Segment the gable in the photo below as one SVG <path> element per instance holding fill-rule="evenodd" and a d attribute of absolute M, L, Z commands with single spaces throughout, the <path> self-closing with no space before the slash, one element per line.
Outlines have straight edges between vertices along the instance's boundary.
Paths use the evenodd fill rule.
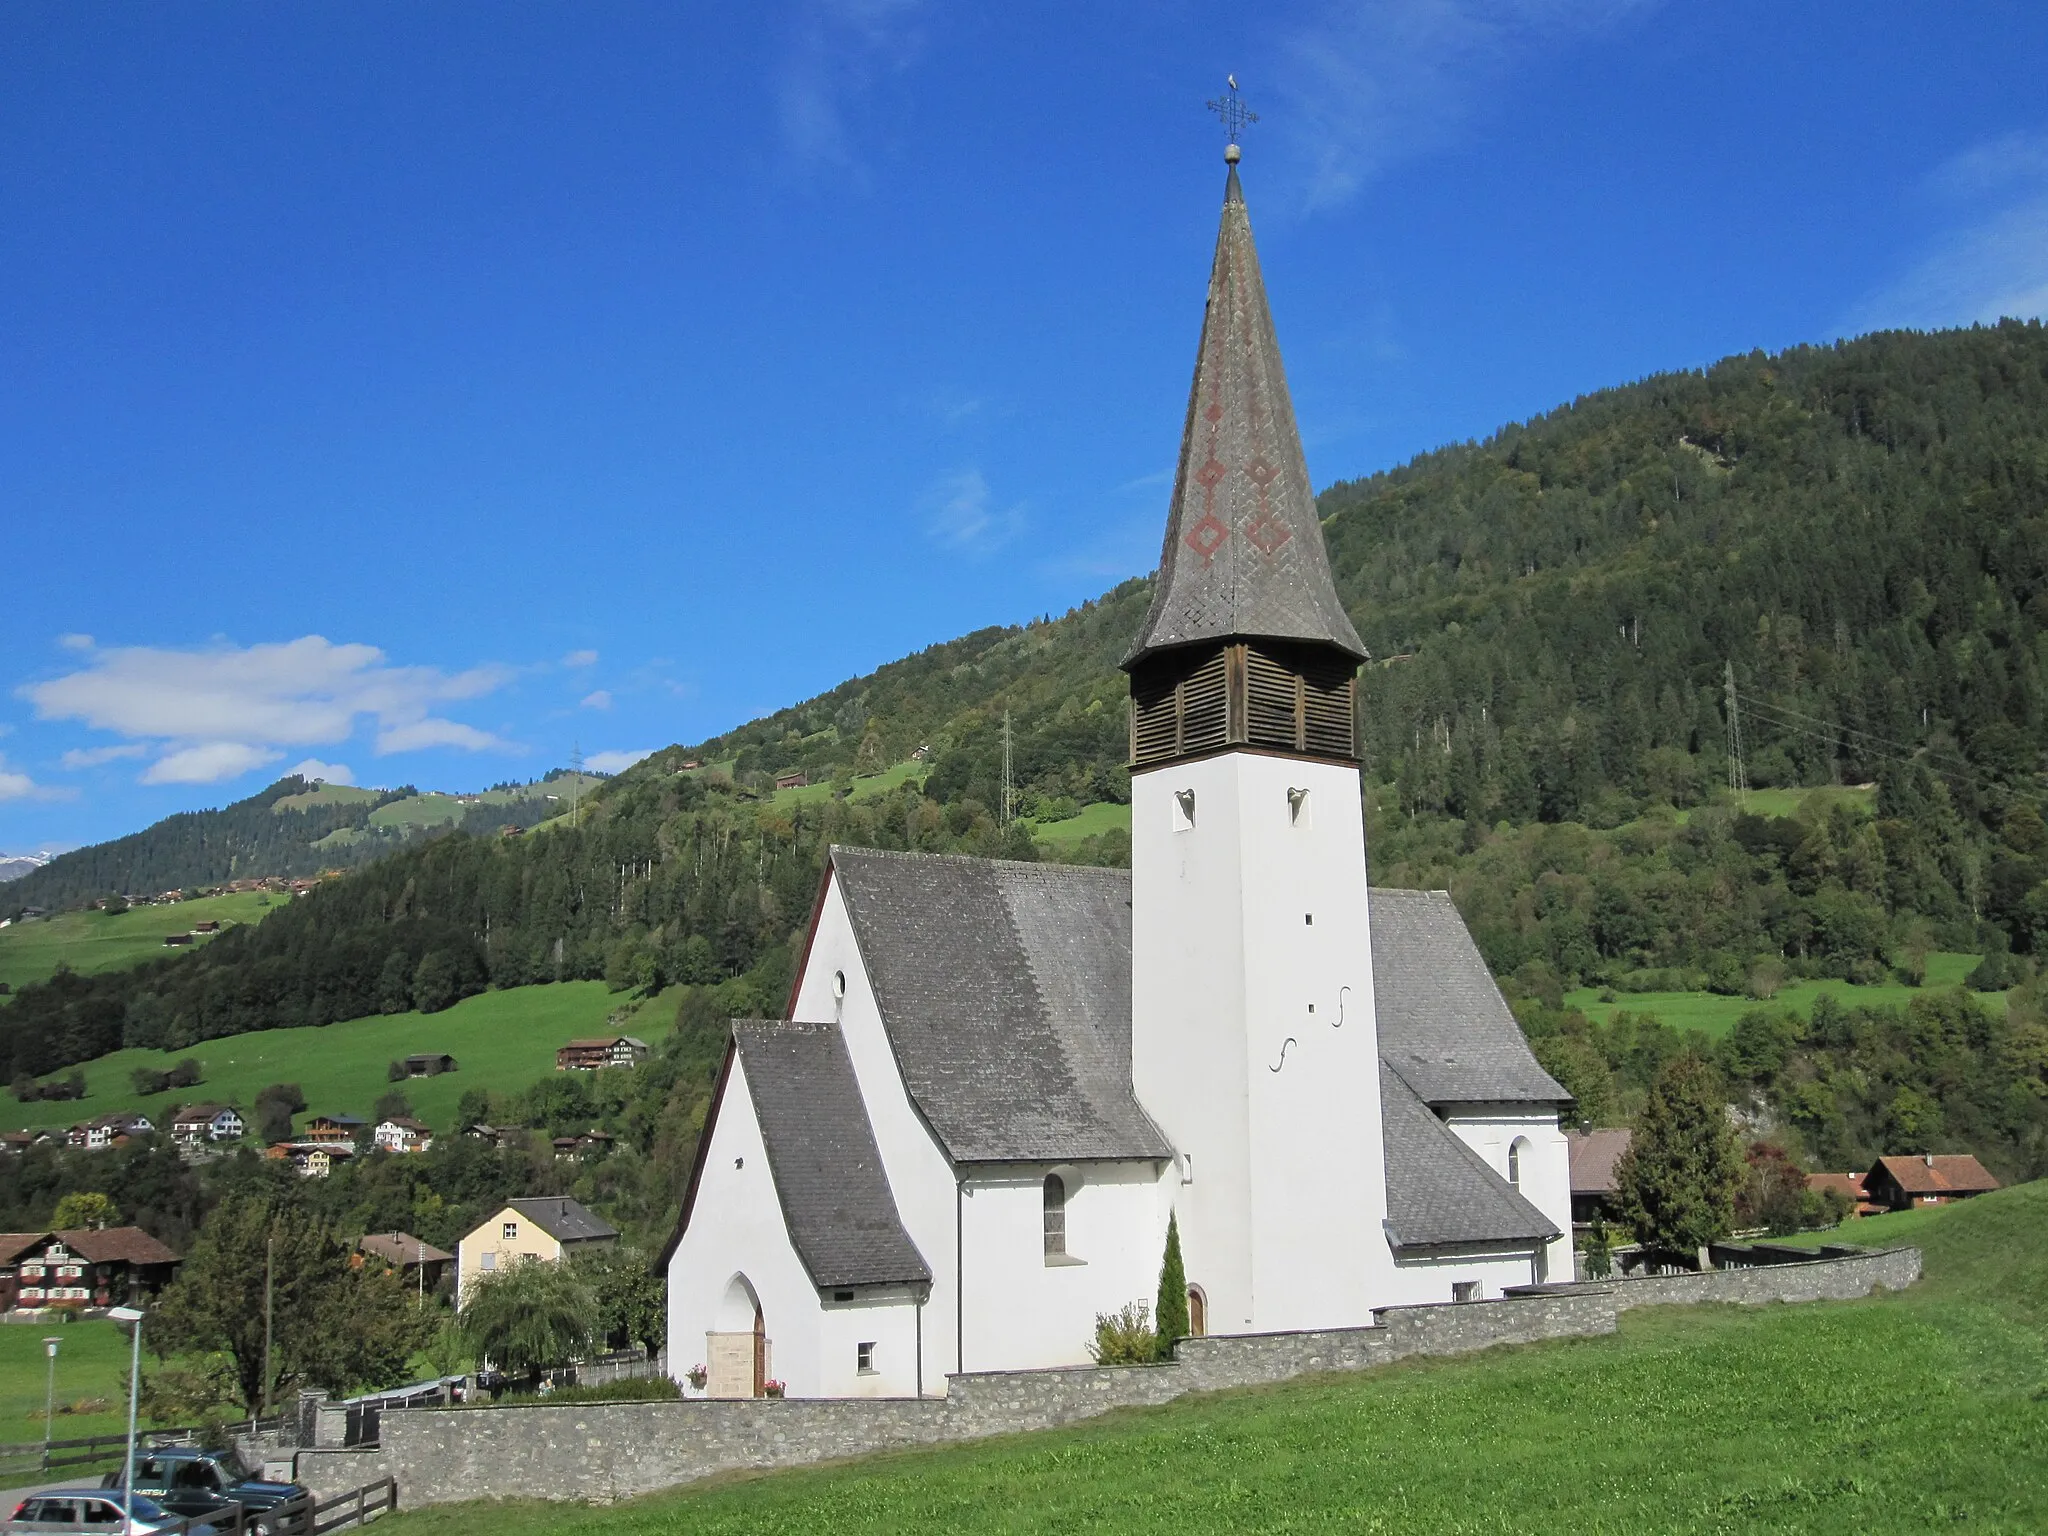
<path fill-rule="evenodd" d="M 1446 1126 L 1384 1060 L 1381 1065 L 1382 1130 L 1385 1153 L 1389 1237 L 1396 1250 L 1499 1245 L 1528 1245 L 1560 1236 L 1558 1227 Z"/>

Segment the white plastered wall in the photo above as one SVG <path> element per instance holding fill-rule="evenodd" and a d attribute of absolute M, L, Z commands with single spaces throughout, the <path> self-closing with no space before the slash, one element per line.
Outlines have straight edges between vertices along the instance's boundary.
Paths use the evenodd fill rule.
<path fill-rule="evenodd" d="M 1358 773 L 1346 766 L 1248 751 L 1141 772 L 1133 777 L 1133 1075 L 1138 1098 L 1181 1154 L 1190 1180 L 1176 1192 L 1188 1278 L 1206 1292 L 1212 1333 L 1363 1326 L 1392 1289 L 1393 1264 L 1381 1227 L 1386 1212 L 1366 869 Z M 1295 815 L 1289 791 L 1307 791 L 1303 814 Z M 1193 826 L 1177 797 L 1194 792 Z"/>
<path fill-rule="evenodd" d="M 1539 1280 L 1568 1281 L 1574 1278 L 1571 1232 L 1571 1200 L 1568 1143 L 1553 1108 L 1526 1105 L 1504 1104 L 1461 1104 L 1444 1107 L 1445 1124 L 1505 1180 L 1509 1175 L 1509 1148 L 1519 1141 L 1523 1145 L 1519 1165 L 1519 1191 L 1552 1221 L 1562 1235 L 1548 1243 Z"/>

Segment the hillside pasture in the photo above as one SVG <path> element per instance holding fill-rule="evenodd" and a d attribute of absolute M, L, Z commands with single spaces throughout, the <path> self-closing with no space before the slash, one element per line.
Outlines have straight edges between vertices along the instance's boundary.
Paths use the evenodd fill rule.
<path fill-rule="evenodd" d="M 634 1001 L 596 981 L 577 981 L 487 992 L 430 1015 L 408 1012 L 308 1028 L 261 1031 L 206 1041 L 183 1051 L 121 1050 L 84 1065 L 88 1093 L 84 1100 L 25 1104 L 0 1098 L 0 1130 L 71 1123 L 114 1110 L 139 1110 L 155 1118 L 189 1099 L 235 1102 L 247 1112 L 261 1088 L 281 1080 L 301 1084 L 311 1114 L 342 1112 L 365 1116 L 388 1087 L 388 1063 L 415 1053 L 445 1052 L 458 1058 L 457 1072 L 401 1083 L 418 1117 L 443 1130 L 452 1123 L 460 1096 L 472 1087 L 515 1093 L 554 1070 L 554 1049 L 570 1038 L 605 1033 L 611 1012 Z M 142 1098 L 132 1090 L 131 1075 L 140 1066 L 162 1071 L 189 1055 L 202 1061 L 206 1078 L 200 1088 Z M 653 1040 L 673 1022 L 673 999 L 645 999 L 622 1031 Z"/>
<path fill-rule="evenodd" d="M 2048 1184 L 2035 1184 L 1930 1213 L 1911 1231 L 1925 1247 L 1928 1277 L 1912 1291 L 1855 1302 L 1762 1307 L 1670 1307 L 1627 1312 L 1616 1336 L 1542 1344 L 1192 1399 L 1061 1430 L 714 1484 L 595 1509 L 528 1502 L 441 1506 L 400 1514 L 389 1536 L 676 1536 L 686 1533 L 947 1531 L 959 1533 L 1328 1531 L 1515 1536 L 1533 1530 L 1583 1533 L 1853 1532 L 1873 1536 L 1932 1530 L 2038 1531 L 2048 1517 Z"/>
<path fill-rule="evenodd" d="M 1653 1015 L 1676 1029 L 1699 1031 L 1717 1039 L 1727 1034 L 1744 1014 L 1759 1008 L 1809 1014 L 1818 997 L 1829 994 L 1841 1008 L 1903 1007 L 1923 992 L 1962 985 L 1964 978 L 1980 963 L 1982 956 L 1938 951 L 1928 955 L 1926 984 L 1919 989 L 1896 983 L 1867 986 L 1832 980 L 1809 980 L 1786 984 L 1768 1001 L 1702 992 L 1612 993 L 1613 1001 L 1603 1001 L 1601 989 L 1586 987 L 1565 994 L 1564 1002 L 1603 1024 L 1619 1011 Z M 2007 1004 L 2004 993 L 1971 993 L 1972 997 L 1985 1008 L 2002 1013 Z"/>
<path fill-rule="evenodd" d="M 59 1411 L 52 1421 L 51 1438 L 61 1440 L 126 1432 L 126 1381 L 129 1352 L 128 1336 L 113 1322 L 93 1320 L 68 1323 L 30 1323 L 0 1327 L 0 1443 L 16 1445 L 42 1441 L 49 1365 L 42 1342 L 46 1336 L 59 1339 L 55 1370 L 55 1398 Z M 151 1368 L 145 1336 L 145 1381 Z"/>
<path fill-rule="evenodd" d="M 94 910 L 80 910 L 14 923 L 0 931 L 0 980 L 14 987 L 49 978 L 62 963 L 81 974 L 125 968 L 172 952 L 163 945 L 164 936 L 190 931 L 197 922 L 212 920 L 227 925 L 259 921 L 291 898 L 273 893 L 242 892 L 160 905 L 138 906 L 113 916 Z M 194 948 L 208 941 L 202 935 L 194 940 Z"/>
<path fill-rule="evenodd" d="M 1094 802 L 1083 807 L 1078 815 L 1059 821 L 1030 823 L 1032 836 L 1035 842 L 1056 846 L 1075 843 L 1117 828 L 1128 833 L 1131 823 L 1131 807 L 1128 803 Z"/>

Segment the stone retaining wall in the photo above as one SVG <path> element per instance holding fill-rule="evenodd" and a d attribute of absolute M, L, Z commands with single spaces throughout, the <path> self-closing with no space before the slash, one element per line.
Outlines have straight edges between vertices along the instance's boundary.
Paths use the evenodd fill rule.
<path fill-rule="evenodd" d="M 1183 1340 L 1174 1364 L 952 1375 L 946 1399 L 680 1401 L 391 1412 L 383 1415 L 381 1451 L 302 1451 L 298 1479 L 324 1494 L 394 1474 L 404 1507 L 495 1496 L 607 1501 L 656 1491 L 731 1470 L 787 1467 L 847 1458 L 882 1450 L 974 1439 L 1071 1423 L 1120 1408 L 1160 1405 L 1188 1393 L 1269 1383 L 1315 1373 L 1362 1370 L 1411 1356 L 1464 1354 L 1498 1345 L 1614 1332 L 1618 1313 L 1636 1305 L 1703 1301 L 1760 1302 L 1850 1298 L 1910 1284 L 1920 1273 L 1918 1250 L 1899 1249 L 1795 1264 L 1636 1280 L 1529 1287 L 1495 1301 L 1382 1309 L 1371 1328 Z"/>

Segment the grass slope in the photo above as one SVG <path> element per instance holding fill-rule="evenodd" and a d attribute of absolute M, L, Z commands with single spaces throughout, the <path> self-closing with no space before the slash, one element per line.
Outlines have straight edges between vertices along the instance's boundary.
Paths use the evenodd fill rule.
<path fill-rule="evenodd" d="M 156 1117 L 187 1098 L 233 1101 L 248 1109 L 260 1088 L 280 1080 L 300 1083 L 311 1113 L 345 1112 L 365 1115 L 388 1088 L 387 1064 L 412 1053 L 445 1052 L 458 1058 L 459 1071 L 402 1085 L 419 1116 L 439 1128 L 450 1124 L 462 1092 L 474 1086 L 509 1092 L 520 1090 L 553 1070 L 555 1048 L 569 1038 L 603 1032 L 610 1012 L 627 1001 L 598 982 L 583 981 L 525 987 L 481 994 L 432 1015 L 410 1012 L 309 1028 L 262 1031 L 207 1041 L 180 1053 L 122 1049 L 85 1065 L 88 1094 L 83 1101 L 26 1104 L 0 1098 L 0 1129 L 70 1123 L 117 1109 L 141 1109 Z M 129 1078 L 138 1066 L 162 1069 L 189 1054 L 205 1064 L 205 1083 L 187 1094 L 167 1093 L 144 1099 L 133 1093 Z M 666 1031 L 674 1003 L 651 998 L 627 1029 L 645 1039 Z"/>
<path fill-rule="evenodd" d="M 1603 1002 L 1598 988 L 1581 988 L 1565 995 L 1565 1004 L 1582 1010 L 1591 1018 L 1604 1024 L 1616 1011 L 1653 1014 L 1676 1029 L 1702 1031 L 1715 1038 L 1727 1034 L 1744 1014 L 1758 1008 L 1808 1013 L 1819 996 L 1830 993 L 1843 1008 L 1884 1006 L 1903 1007 L 1923 990 L 1957 986 L 1978 965 L 1982 956 L 1953 953 L 1933 953 L 1928 956 L 1925 988 L 1917 989 L 1898 984 L 1863 986 L 1832 980 L 1809 980 L 1786 985 L 1768 1003 L 1745 997 L 1696 992 L 1615 993 L 1613 1002 Z M 2002 1012 L 2007 1004 L 2003 993 L 1972 994 L 1984 1007 Z"/>
<path fill-rule="evenodd" d="M 83 1321 L 65 1325 L 34 1324 L 0 1327 L 0 1445 L 40 1442 L 43 1437 L 47 1363 L 42 1341 L 46 1336 L 60 1339 L 55 1376 L 55 1395 L 60 1411 L 53 1421 L 52 1438 L 59 1440 L 126 1432 L 126 1379 L 129 1351 L 126 1335 L 111 1321 Z M 97 1408 L 91 1413 L 62 1413 L 64 1406 Z M 144 1378 L 149 1376 L 150 1364 L 145 1355 Z"/>
<path fill-rule="evenodd" d="M 1401 1533 L 1853 1532 L 1876 1536 L 1942 1527 L 2023 1532 L 2048 1526 L 2048 1182 L 1921 1215 L 1911 1231 L 1927 1252 L 1927 1280 L 1905 1295 L 1800 1307 L 1643 1309 L 1625 1315 L 1620 1333 L 1199 1398 L 1065 1430 L 737 1481 L 591 1510 L 533 1503 L 448 1506 L 399 1515 L 389 1536 L 675 1536 L 681 1533 L 1094 1532 L 1352 1531 Z"/>
<path fill-rule="evenodd" d="M 115 916 L 89 910 L 61 913 L 49 918 L 16 923 L 0 931 L 0 980 L 14 987 L 49 978 L 63 962 L 82 974 L 124 968 L 164 954 L 164 935 L 189 931 L 197 921 L 214 920 L 224 924 L 257 922 L 289 898 L 254 892 L 242 892 L 157 906 L 137 907 Z"/>

